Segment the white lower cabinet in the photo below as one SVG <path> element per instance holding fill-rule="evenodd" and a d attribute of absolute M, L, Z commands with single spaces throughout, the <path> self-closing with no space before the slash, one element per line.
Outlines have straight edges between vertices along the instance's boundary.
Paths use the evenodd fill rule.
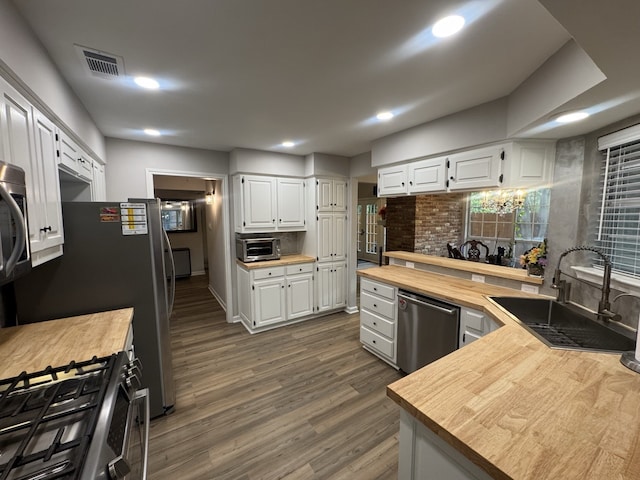
<path fill-rule="evenodd" d="M 314 302 L 314 287 L 313 264 L 307 264 L 291 265 L 286 268 L 286 278 L 287 316 L 287 320 L 291 320 L 313 314 Z"/>
<path fill-rule="evenodd" d="M 363 277 L 361 281 L 360 298 L 360 340 L 364 348 L 395 367 L 397 360 L 397 289 L 392 286 L 370 280 Z"/>
<path fill-rule="evenodd" d="M 340 308 L 346 307 L 347 299 L 347 290 L 346 286 L 347 276 L 347 265 L 344 260 L 339 262 L 330 262 L 318 263 L 316 268 L 317 278 L 317 305 L 316 312 L 319 313 Z"/>
<path fill-rule="evenodd" d="M 313 314 L 314 296 L 314 288 L 313 263 L 297 264 L 299 265 L 258 268 L 249 270 L 238 265 L 237 270 L 237 275 L 240 317 L 250 330 L 257 330 L 304 317 Z"/>
<path fill-rule="evenodd" d="M 468 480 L 490 480 L 492 477 L 457 450 L 447 443 L 413 416 L 401 408 L 400 422 L 398 479 L 405 480 L 441 480 L 445 479 Z"/>
<path fill-rule="evenodd" d="M 459 341 L 459 348 L 464 346 L 499 328 L 498 324 L 485 314 L 483 312 L 463 307 L 462 306 L 460 316 Z"/>

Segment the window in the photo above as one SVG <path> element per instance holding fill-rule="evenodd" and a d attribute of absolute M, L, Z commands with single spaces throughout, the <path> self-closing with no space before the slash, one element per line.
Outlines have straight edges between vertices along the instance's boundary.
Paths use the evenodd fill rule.
<path fill-rule="evenodd" d="M 365 234 L 366 238 L 365 245 L 366 253 L 371 254 L 377 253 L 377 221 L 376 217 L 377 213 L 377 206 L 374 202 L 374 204 L 366 204 L 366 225 Z"/>
<path fill-rule="evenodd" d="M 600 177 L 601 194 L 600 199 L 600 211 L 596 236 L 596 244 L 610 258 L 614 271 L 640 278 L 640 262 L 639 258 L 640 244 L 640 135 L 637 126 L 599 138 L 599 148 L 606 146 Z M 596 263 L 602 265 L 602 261 L 598 259 Z"/>
<path fill-rule="evenodd" d="M 535 190 L 515 192 L 511 191 L 473 192 L 469 195 L 469 202 L 467 220 L 467 238 L 481 240 L 485 243 L 504 246 L 515 243 L 517 250 L 513 255 L 519 255 L 542 241 L 546 238 L 550 205 L 550 188 L 543 188 Z"/>

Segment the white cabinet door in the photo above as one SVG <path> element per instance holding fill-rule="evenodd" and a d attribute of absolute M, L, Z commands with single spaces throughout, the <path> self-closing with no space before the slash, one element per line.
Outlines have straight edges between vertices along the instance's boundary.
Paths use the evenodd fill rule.
<path fill-rule="evenodd" d="M 460 348 L 468 344 L 497 329 L 498 327 L 497 323 L 485 314 L 483 312 L 463 307 L 460 312 L 459 346 Z"/>
<path fill-rule="evenodd" d="M 241 179 L 243 199 L 243 230 L 248 231 L 272 231 L 276 229 L 276 179 L 271 177 L 245 176 Z"/>
<path fill-rule="evenodd" d="M 385 196 L 404 195 L 407 193 L 407 172 L 408 168 L 406 164 L 403 165 L 388 167 L 378 169 L 378 196 L 381 197 Z"/>
<path fill-rule="evenodd" d="M 316 199 L 317 203 L 316 212 L 346 212 L 348 208 L 348 184 L 347 180 L 339 179 L 334 179 L 320 178 L 316 180 Z"/>
<path fill-rule="evenodd" d="M 334 186 L 332 179 L 321 179 L 316 179 L 316 185 L 317 189 L 316 192 L 317 206 L 316 208 L 317 212 L 332 212 L 334 200 L 333 201 L 334 194 L 333 190 Z"/>
<path fill-rule="evenodd" d="M 332 219 L 333 231 L 333 253 L 332 260 L 343 260 L 346 258 L 347 248 L 347 217 L 343 214 L 334 214 Z"/>
<path fill-rule="evenodd" d="M 446 158 L 444 157 L 430 159 L 413 162 L 408 165 L 408 193 L 413 194 L 442 191 L 443 193 L 446 189 Z"/>
<path fill-rule="evenodd" d="M 313 281 L 313 273 L 303 274 L 287 276 L 287 319 L 289 320 L 309 315 L 313 313 L 313 300 L 314 296 Z"/>
<path fill-rule="evenodd" d="M 333 297 L 332 292 L 333 280 L 332 282 L 333 267 L 333 263 L 323 263 L 317 265 L 316 280 L 317 292 L 316 290 L 317 310 L 318 312 L 322 312 L 330 310 L 333 308 Z"/>
<path fill-rule="evenodd" d="M 277 226 L 279 230 L 299 230 L 305 228 L 305 183 L 303 179 L 287 178 L 277 178 L 277 204 L 278 222 Z"/>
<path fill-rule="evenodd" d="M 320 262 L 342 260 L 346 258 L 347 244 L 347 218 L 344 214 L 324 213 L 319 213 L 317 217 L 318 252 L 317 259 Z"/>
<path fill-rule="evenodd" d="M 551 183 L 553 179 L 553 169 L 555 158 L 555 142 L 539 141 L 541 142 L 514 142 L 510 151 L 506 151 L 506 157 L 504 163 L 504 180 L 503 187 L 514 188 L 542 187 Z"/>
<path fill-rule="evenodd" d="M 334 179 L 333 182 L 333 212 L 346 212 L 348 205 L 348 182 L 345 180 Z"/>
<path fill-rule="evenodd" d="M 52 122 L 39 112 L 34 111 L 35 140 L 36 156 L 41 172 L 40 178 L 41 182 L 39 186 L 41 204 L 39 208 L 42 214 L 43 225 L 35 232 L 30 232 L 32 241 L 31 245 L 32 253 L 48 248 L 62 245 L 64 240 L 62 221 L 62 214 L 60 194 L 60 186 L 57 165 L 55 127 Z M 39 234 L 38 242 L 42 243 L 34 248 L 34 238 L 35 234 Z"/>
<path fill-rule="evenodd" d="M 449 190 L 469 190 L 487 187 L 498 187 L 501 183 L 501 162 L 504 156 L 504 150 L 503 146 L 492 146 L 459 153 L 453 154 L 448 157 L 448 170 Z"/>
<path fill-rule="evenodd" d="M 255 317 L 252 324 L 255 328 L 282 322 L 286 320 L 285 299 L 285 281 L 283 276 L 278 278 L 266 280 L 259 280 L 254 282 L 254 289 L 253 293 L 255 309 L 254 307 Z"/>
<path fill-rule="evenodd" d="M 91 185 L 92 197 L 92 201 L 106 201 L 106 183 L 105 166 L 97 162 L 93 162 L 93 177 Z"/>
<path fill-rule="evenodd" d="M 91 158 L 88 155 L 78 144 L 65 133 L 58 129 L 57 131 L 59 146 L 59 167 L 66 172 L 85 181 L 90 182 L 93 176 L 93 166 Z"/>
<path fill-rule="evenodd" d="M 318 241 L 317 250 L 317 260 L 320 262 L 332 261 L 334 253 L 334 231 L 333 227 L 334 221 L 334 214 L 330 213 L 319 213 L 317 216 L 317 237 Z"/>
<path fill-rule="evenodd" d="M 33 127 L 32 108 L 28 101 L 16 91 L 7 85 L 0 85 L 4 87 L 2 94 L 2 131 L 5 161 L 18 166 L 24 170 L 26 187 L 28 215 L 27 220 L 32 248 L 42 249 L 40 234 L 40 229 L 44 228 L 46 221 L 40 208 L 42 204 L 39 186 L 40 182 L 37 161 L 35 153 Z"/>
<path fill-rule="evenodd" d="M 346 307 L 347 303 L 347 267 L 346 263 L 340 262 L 335 262 L 333 268 L 333 308 L 341 308 Z"/>

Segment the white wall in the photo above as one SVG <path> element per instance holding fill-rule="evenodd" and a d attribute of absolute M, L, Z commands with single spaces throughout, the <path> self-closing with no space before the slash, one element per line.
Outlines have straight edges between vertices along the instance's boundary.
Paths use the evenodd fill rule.
<path fill-rule="evenodd" d="M 222 182 L 216 181 L 212 205 L 205 205 L 206 239 L 207 243 L 209 270 L 209 285 L 210 289 L 219 302 L 228 312 L 234 310 L 226 305 L 225 300 L 227 296 L 225 272 L 225 263 L 231 263 L 232 269 L 232 273 L 235 273 L 235 262 L 233 258 L 226 259 L 224 255 L 226 241 L 232 241 L 224 236 L 223 213 L 223 199 L 229 197 L 224 193 Z M 232 295 L 228 295 L 228 301 L 232 301 Z"/>
<path fill-rule="evenodd" d="M 107 198 L 110 201 L 122 201 L 132 197 L 146 198 L 148 195 L 147 170 L 165 171 L 168 176 L 177 171 L 206 173 L 224 175 L 228 174 L 228 153 L 222 152 L 126 140 L 106 138 L 106 148 L 108 163 L 106 170 Z"/>
<path fill-rule="evenodd" d="M 349 158 L 341 156 L 321 153 L 313 153 L 305 157 L 305 176 L 345 177 L 349 177 L 350 162 Z"/>
<path fill-rule="evenodd" d="M 282 153 L 248 149 L 238 148 L 231 151 L 229 159 L 229 174 L 242 173 L 246 173 L 270 175 L 295 176 L 301 177 L 304 176 L 304 157 L 300 156 Z"/>
<path fill-rule="evenodd" d="M 375 140 L 372 145 L 372 166 L 376 167 L 413 159 L 476 146 L 506 139 L 507 103 L 507 97 L 503 98 L 475 107 Z"/>
<path fill-rule="evenodd" d="M 86 110 L 54 65 L 43 47 L 35 37 L 26 23 L 9 0 L 0 0 L 0 73 L 11 83 L 24 92 L 35 105 L 52 120 L 70 133 L 74 133 L 78 140 L 91 150 L 95 157 L 105 160 L 105 148 L 103 136 Z"/>
<path fill-rule="evenodd" d="M 373 167 L 371 163 L 372 161 L 372 157 L 371 152 L 366 152 L 351 158 L 349 163 L 350 169 L 349 175 L 351 178 L 372 177 L 377 177 L 377 168 Z"/>

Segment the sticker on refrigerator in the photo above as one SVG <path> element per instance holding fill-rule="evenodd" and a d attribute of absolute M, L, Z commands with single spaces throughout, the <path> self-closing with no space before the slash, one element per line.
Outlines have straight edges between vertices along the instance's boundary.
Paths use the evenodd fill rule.
<path fill-rule="evenodd" d="M 112 207 L 100 207 L 100 222 L 120 222 L 120 214 L 119 209 L 116 205 Z"/>
<path fill-rule="evenodd" d="M 148 230 L 146 206 L 146 203 L 121 203 L 120 206 L 122 226 L 122 231 L 123 235 L 139 235 L 148 234 Z"/>

